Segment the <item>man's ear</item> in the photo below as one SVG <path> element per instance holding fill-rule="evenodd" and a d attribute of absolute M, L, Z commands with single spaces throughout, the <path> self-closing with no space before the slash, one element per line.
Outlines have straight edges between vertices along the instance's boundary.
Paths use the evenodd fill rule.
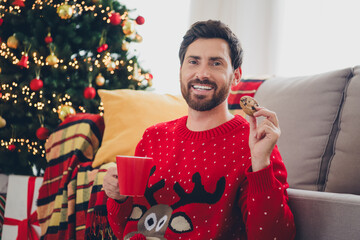
<path fill-rule="evenodd" d="M 242 71 L 241 67 L 238 67 L 238 68 L 234 70 L 234 78 L 232 84 L 234 86 L 235 86 L 240 82 L 242 75 Z"/>

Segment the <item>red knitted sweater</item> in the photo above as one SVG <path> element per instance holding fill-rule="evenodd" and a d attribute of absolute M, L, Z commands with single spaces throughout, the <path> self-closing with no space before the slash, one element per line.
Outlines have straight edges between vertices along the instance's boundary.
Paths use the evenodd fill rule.
<path fill-rule="evenodd" d="M 288 199 L 286 191 L 288 185 L 286 181 L 287 173 L 277 147 L 273 150 L 270 166 L 258 172 L 251 172 L 251 158 L 248 144 L 249 132 L 249 124 L 245 119 L 237 115 L 233 119 L 213 129 L 200 132 L 194 132 L 187 129 L 186 125 L 187 117 L 164 123 L 158 124 L 147 129 L 137 147 L 136 155 L 153 157 L 157 165 L 152 171 L 144 197 L 130 198 L 121 203 L 109 198 L 107 205 L 109 222 L 116 236 L 120 239 L 138 239 L 142 235 L 159 239 L 207 239 L 234 239 L 289 240 L 295 237 L 295 229 L 293 217 L 287 203 Z"/>

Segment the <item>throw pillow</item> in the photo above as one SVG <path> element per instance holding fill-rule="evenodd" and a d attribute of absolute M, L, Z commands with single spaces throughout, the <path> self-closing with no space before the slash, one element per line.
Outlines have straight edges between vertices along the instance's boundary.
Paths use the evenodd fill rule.
<path fill-rule="evenodd" d="M 102 144 L 96 155 L 92 166 L 97 167 L 109 162 L 115 162 L 116 155 L 134 155 L 137 143 L 140 141 L 144 131 L 149 127 L 157 123 L 172 120 L 183 116 L 187 114 L 187 105 L 184 99 L 180 96 L 175 96 L 167 94 L 159 94 L 151 92 L 123 89 L 118 90 L 98 90 L 98 93 L 103 103 L 104 113 L 105 129 Z"/>

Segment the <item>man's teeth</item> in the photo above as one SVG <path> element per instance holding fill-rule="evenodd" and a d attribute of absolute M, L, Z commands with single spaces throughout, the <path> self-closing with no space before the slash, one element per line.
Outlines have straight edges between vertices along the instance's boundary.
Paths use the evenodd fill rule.
<path fill-rule="evenodd" d="M 209 86 L 199 85 L 193 85 L 194 90 L 195 89 L 204 90 L 210 90 L 213 88 Z"/>

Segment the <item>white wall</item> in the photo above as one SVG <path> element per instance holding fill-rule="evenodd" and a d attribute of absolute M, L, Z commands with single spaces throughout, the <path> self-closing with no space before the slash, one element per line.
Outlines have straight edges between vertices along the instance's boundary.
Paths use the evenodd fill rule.
<path fill-rule="evenodd" d="M 355 0 L 281 0 L 279 5 L 283 14 L 279 23 L 279 33 L 278 52 L 276 60 L 276 66 L 272 71 L 278 75 L 286 76 L 303 75 L 314 74 L 353 66 L 360 65 L 360 0 Z"/>
<path fill-rule="evenodd" d="M 289 76 L 306 75 L 319 73 L 357 65 L 360 65 L 360 0 L 191 0 L 119 0 L 130 8 L 136 8 L 135 15 L 143 15 L 146 21 L 145 25 L 137 27 L 138 31 L 144 38 L 143 42 L 136 45 L 142 67 L 149 69 L 154 76 L 154 87 L 156 92 L 179 94 L 179 69 L 178 50 L 183 36 L 190 25 L 197 20 L 218 19 L 228 24 L 241 40 L 244 50 L 243 75 L 246 77 L 268 75 Z"/>
<path fill-rule="evenodd" d="M 194 22 L 200 20 L 207 20 L 209 19 L 220 20 L 229 26 L 239 38 L 244 50 L 244 55 L 242 68 L 244 76 L 256 76 L 269 73 L 273 67 L 274 61 L 268 61 L 276 51 L 277 21 L 277 10 L 274 6 L 274 1 L 270 0 L 227 0 L 223 1 L 219 0 L 197 0 L 191 2 L 191 7 L 190 22 Z"/>
<path fill-rule="evenodd" d="M 179 75 L 180 64 L 178 57 L 178 52 L 182 38 L 189 26 L 189 16 L 190 0 L 119 0 L 129 9 L 137 9 L 129 15 L 135 19 L 139 14 L 145 18 L 145 24 L 136 27 L 137 32 L 143 37 L 143 42 L 131 45 L 136 48 L 136 54 L 141 65 L 145 69 L 150 71 L 154 77 L 153 82 L 153 87 L 155 91 L 161 93 L 180 94 Z"/>

